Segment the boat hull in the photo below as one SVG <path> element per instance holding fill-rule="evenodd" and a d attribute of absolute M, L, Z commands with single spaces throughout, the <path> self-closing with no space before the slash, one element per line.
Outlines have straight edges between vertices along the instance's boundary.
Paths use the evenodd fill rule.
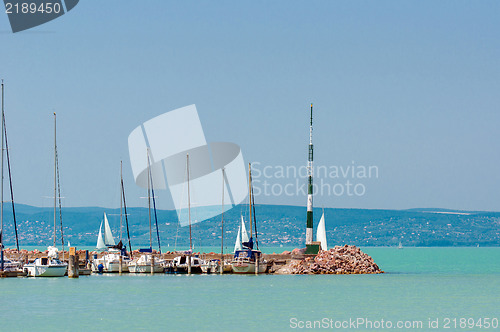
<path fill-rule="evenodd" d="M 25 270 L 29 277 L 64 277 L 67 270 L 67 265 L 25 265 Z"/>
<path fill-rule="evenodd" d="M 131 273 L 151 273 L 151 265 L 135 265 L 133 264 L 128 266 L 128 272 Z M 153 268 L 153 273 L 163 273 L 164 271 L 164 267 L 160 265 L 154 265 Z"/>
<path fill-rule="evenodd" d="M 238 262 L 232 264 L 232 269 L 233 273 L 238 274 L 255 274 L 255 263 L 253 262 Z M 267 268 L 267 263 L 263 262 L 259 263 L 259 269 L 258 273 L 261 274 L 266 272 Z"/>
<path fill-rule="evenodd" d="M 8 271 L 0 271 L 0 278 L 13 277 L 22 277 L 27 276 L 27 273 L 25 271 L 17 270 L 10 270 Z"/>
<path fill-rule="evenodd" d="M 173 266 L 171 267 L 167 267 L 166 272 L 166 273 L 179 274 L 187 274 L 188 272 L 188 267 L 186 266 Z M 198 274 L 207 273 L 203 271 L 201 266 L 192 266 L 191 269 L 191 274 Z"/>
<path fill-rule="evenodd" d="M 99 260 L 94 261 L 92 265 L 92 271 L 95 272 L 102 272 L 98 270 L 101 263 L 103 266 L 102 273 L 119 273 L 120 271 L 120 265 L 119 261 L 112 261 L 114 262 Z M 122 261 L 122 272 L 125 273 L 129 272 L 129 267 L 128 262 L 131 262 L 129 261 Z"/>

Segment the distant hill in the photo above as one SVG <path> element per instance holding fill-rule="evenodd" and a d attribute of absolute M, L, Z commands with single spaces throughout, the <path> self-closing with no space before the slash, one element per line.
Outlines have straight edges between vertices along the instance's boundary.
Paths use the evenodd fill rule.
<path fill-rule="evenodd" d="M 341 245 L 345 243 L 366 246 L 395 246 L 401 241 L 404 246 L 500 246 L 500 212 L 460 211 L 432 208 L 428 209 L 394 210 L 345 209 L 325 209 L 326 226 L 329 245 Z M 303 246 L 305 235 L 305 208 L 296 206 L 256 205 L 258 236 L 260 244 L 266 246 Z M 119 237 L 119 209 L 110 209 L 99 207 L 80 207 L 76 208 L 62 208 L 65 242 L 69 240 L 73 245 L 90 246 L 95 244 L 100 224 L 106 211 L 115 237 Z M 16 203 L 16 212 L 20 245 L 48 245 L 52 242 L 53 222 L 53 209 L 48 207 L 41 208 Z M 159 210 L 157 214 L 159 222 L 159 229 L 163 246 L 170 245 L 187 246 L 189 242 L 189 227 L 179 227 L 175 210 Z M 132 247 L 149 243 L 149 233 L 148 210 L 144 208 L 131 208 L 127 210 Z M 192 234 L 195 246 L 219 246 L 221 237 L 220 216 L 193 226 Z M 248 205 L 240 205 L 224 214 L 225 243 L 230 247 L 234 244 L 241 214 L 246 217 Z M 4 242 L 6 246 L 13 246 L 14 242 L 12 216 L 7 204 L 4 210 L 4 221 L 5 229 Z M 319 208 L 314 210 L 315 227 L 323 211 Z M 123 236 L 126 237 L 125 217 L 123 219 Z M 59 218 L 57 229 L 59 235 Z"/>

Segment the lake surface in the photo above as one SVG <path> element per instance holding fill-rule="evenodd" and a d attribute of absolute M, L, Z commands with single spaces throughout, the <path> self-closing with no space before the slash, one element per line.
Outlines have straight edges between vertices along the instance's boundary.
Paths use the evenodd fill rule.
<path fill-rule="evenodd" d="M 58 278 L 12 278 L 0 280 L 2 307 L 0 314 L 2 330 L 71 331 L 105 330 L 186 331 L 269 331 L 306 330 L 310 327 L 332 329 L 371 330 L 385 330 L 390 323 L 393 330 L 415 330 L 428 331 L 430 324 L 438 330 L 493 330 L 500 330 L 500 248 L 363 248 L 386 273 L 378 275 L 264 275 L 257 276 L 221 275 L 102 275 L 82 276 L 78 279 Z M 491 327 L 485 329 L 487 322 Z"/>

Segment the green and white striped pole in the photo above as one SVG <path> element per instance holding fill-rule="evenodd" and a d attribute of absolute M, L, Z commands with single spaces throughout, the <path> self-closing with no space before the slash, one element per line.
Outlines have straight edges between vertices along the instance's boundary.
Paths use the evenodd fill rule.
<path fill-rule="evenodd" d="M 312 141 L 313 125 L 312 119 L 313 121 L 313 105 L 311 102 L 310 119 L 310 140 L 309 144 L 308 165 L 307 169 L 308 175 L 308 187 L 307 210 L 307 217 L 306 240 L 306 245 L 312 244 L 313 238 L 313 186 L 312 188 L 313 180 L 313 145 Z"/>

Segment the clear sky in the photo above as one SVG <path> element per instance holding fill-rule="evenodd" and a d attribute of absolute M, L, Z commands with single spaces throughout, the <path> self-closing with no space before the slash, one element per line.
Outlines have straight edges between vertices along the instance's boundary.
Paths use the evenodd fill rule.
<path fill-rule="evenodd" d="M 0 14 L 0 77 L 6 79 L 5 107 L 16 201 L 37 206 L 51 206 L 52 174 L 53 110 L 58 113 L 58 137 L 64 206 L 119 206 L 119 162 L 124 159 L 124 176 L 129 206 L 145 206 L 144 191 L 134 184 L 128 154 L 127 137 L 134 128 L 155 116 L 186 105 L 196 104 L 208 142 L 226 141 L 240 144 L 246 162 L 255 162 L 259 171 L 307 165 L 309 103 L 314 103 L 315 116 L 314 137 L 316 165 L 344 167 L 376 167 L 378 177 L 351 176 L 336 178 L 330 173 L 323 181 L 324 186 L 347 189 L 346 180 L 365 190 L 362 195 L 324 193 L 315 197 L 315 206 L 401 209 L 421 207 L 500 211 L 500 1 L 163 1 L 86 0 L 62 17 L 28 31 L 12 34 L 6 14 Z M 290 195 L 260 194 L 256 203 L 306 205 L 306 197 L 301 192 Z M 268 180 L 261 174 L 259 188 L 263 191 L 263 180 L 276 187 L 306 183 L 304 178 L 271 176 Z M 159 208 L 173 208 L 169 192 L 157 192 Z"/>

